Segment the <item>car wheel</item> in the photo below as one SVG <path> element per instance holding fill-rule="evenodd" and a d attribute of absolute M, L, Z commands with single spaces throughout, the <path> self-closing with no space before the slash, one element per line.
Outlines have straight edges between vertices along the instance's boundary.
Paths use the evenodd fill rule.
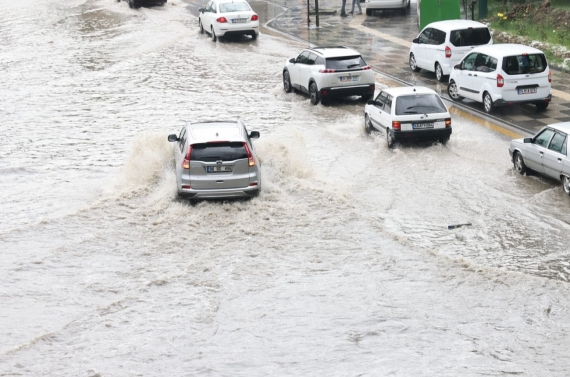
<path fill-rule="evenodd" d="M 393 136 L 390 129 L 388 127 L 386 130 L 386 136 L 388 149 L 389 147 L 390 149 L 394 147 L 394 143 Z"/>
<path fill-rule="evenodd" d="M 136 9 L 137 5 L 135 0 L 127 0 L 128 2 L 129 7 L 133 9 Z"/>
<path fill-rule="evenodd" d="M 455 101 L 459 101 L 463 100 L 463 97 L 458 94 L 458 90 L 457 85 L 453 79 L 449 84 L 447 90 L 448 94 L 451 99 Z"/>
<path fill-rule="evenodd" d="M 437 80 L 441 82 L 444 82 L 444 76 L 442 68 L 440 64 L 438 63 L 436 63 L 435 66 L 435 72 Z"/>
<path fill-rule="evenodd" d="M 218 38 L 217 37 L 213 28 L 213 25 L 211 28 L 211 38 L 213 42 L 216 42 Z"/>
<path fill-rule="evenodd" d="M 483 100 L 484 108 L 486 113 L 490 113 L 492 112 L 494 107 L 493 104 L 492 98 L 488 92 L 485 92 L 483 96 Z"/>
<path fill-rule="evenodd" d="M 527 169 L 522 156 L 520 152 L 515 152 L 514 158 L 513 159 L 514 163 L 514 167 L 517 172 L 522 175 L 526 174 Z"/>
<path fill-rule="evenodd" d="M 541 103 L 537 103 L 535 104 L 537 108 L 537 109 L 541 111 L 546 109 L 548 107 L 549 103 L 550 102 L 545 102 Z"/>
<path fill-rule="evenodd" d="M 363 94 L 361 97 L 363 101 L 367 102 L 368 101 L 371 99 L 372 99 L 373 95 L 371 94 Z"/>
<path fill-rule="evenodd" d="M 257 33 L 253 32 L 251 35 L 252 40 L 256 41 L 255 40 L 257 39 L 258 35 Z"/>
<path fill-rule="evenodd" d="M 292 86 L 290 80 L 289 72 L 286 69 L 283 73 L 283 84 L 285 92 L 288 93 L 292 92 Z"/>
<path fill-rule="evenodd" d="M 372 10 L 368 9 L 366 9 L 366 14 L 367 16 L 371 16 L 372 14 Z"/>
<path fill-rule="evenodd" d="M 412 53 L 411 52 L 409 59 L 409 65 L 413 72 L 418 72 L 422 69 L 420 68 L 418 68 L 417 65 L 414 54 Z"/>
<path fill-rule="evenodd" d="M 451 137 L 448 136 L 444 137 L 439 140 L 442 145 L 445 145 L 449 142 L 450 138 Z"/>
<path fill-rule="evenodd" d="M 199 24 L 200 34 L 204 34 L 205 31 L 202 24 L 201 20 L 199 20 Z"/>
<path fill-rule="evenodd" d="M 365 120 L 364 124 L 365 132 L 368 134 L 372 132 L 372 127 L 370 119 L 367 113 L 365 116 Z"/>
<path fill-rule="evenodd" d="M 316 105 L 318 104 L 320 100 L 317 87 L 315 83 L 313 82 L 311 82 L 309 87 L 309 91 L 311 104 Z"/>
<path fill-rule="evenodd" d="M 570 177 L 566 176 L 563 176 L 562 182 L 563 186 L 563 188 L 566 194 L 570 195 Z"/>

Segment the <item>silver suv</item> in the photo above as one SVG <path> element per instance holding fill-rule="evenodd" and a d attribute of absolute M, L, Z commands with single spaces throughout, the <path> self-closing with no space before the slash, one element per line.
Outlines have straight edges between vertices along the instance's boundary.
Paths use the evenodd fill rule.
<path fill-rule="evenodd" d="M 181 130 L 179 136 L 172 134 L 168 136 L 168 142 L 175 142 L 174 154 L 178 195 L 184 196 L 195 199 L 218 198 L 244 198 L 256 196 L 261 188 L 259 160 L 256 155 L 252 140 L 261 137 L 258 131 L 248 132 L 244 124 L 239 121 L 217 121 L 186 124 Z"/>

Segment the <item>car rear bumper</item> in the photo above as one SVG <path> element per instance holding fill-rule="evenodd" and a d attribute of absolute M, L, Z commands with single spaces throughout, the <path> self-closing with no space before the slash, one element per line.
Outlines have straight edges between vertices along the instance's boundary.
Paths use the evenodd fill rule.
<path fill-rule="evenodd" d="M 542 103 L 547 103 L 551 101 L 552 95 L 550 94 L 546 97 L 538 98 L 522 100 L 510 101 L 502 99 L 499 99 L 493 102 L 493 105 L 497 107 L 510 106 L 515 105 L 519 105 L 533 103 L 531 104 Z"/>
<path fill-rule="evenodd" d="M 403 8 L 407 5 L 406 1 L 398 0 L 391 0 L 377 1 L 372 0 L 372 1 L 365 1 L 366 9 L 394 9 Z"/>
<path fill-rule="evenodd" d="M 320 94 L 321 98 L 341 96 L 364 95 L 368 94 L 373 95 L 375 90 L 375 84 L 365 84 L 361 85 L 357 85 L 338 87 L 329 87 L 320 89 Z"/>
<path fill-rule="evenodd" d="M 452 128 L 445 128 L 441 129 L 420 130 L 408 131 L 392 131 L 393 139 L 396 141 L 409 141 L 432 140 L 445 139 L 449 138 L 452 133 Z"/>
<path fill-rule="evenodd" d="M 195 199 L 213 199 L 236 198 L 245 198 L 257 196 L 259 192 L 259 186 L 256 185 L 243 188 L 229 189 L 202 190 L 192 189 L 179 189 L 179 195 L 185 197 Z"/>
<path fill-rule="evenodd" d="M 259 34 L 259 21 L 253 21 L 246 24 L 238 24 L 234 25 L 228 24 L 224 24 L 224 27 L 217 27 L 216 34 L 217 36 L 221 36 L 240 35 L 255 33 L 255 34 Z"/>

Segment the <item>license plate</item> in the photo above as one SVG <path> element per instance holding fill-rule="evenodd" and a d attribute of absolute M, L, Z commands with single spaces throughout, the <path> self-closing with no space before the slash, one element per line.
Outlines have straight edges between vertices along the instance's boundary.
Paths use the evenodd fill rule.
<path fill-rule="evenodd" d="M 358 81 L 358 76 L 341 76 L 340 78 L 340 82 L 351 82 Z"/>
<path fill-rule="evenodd" d="M 209 173 L 226 172 L 231 172 L 232 170 L 232 166 L 208 166 L 207 168 L 207 172 Z"/>
<path fill-rule="evenodd" d="M 523 89 L 518 89 L 518 93 L 519 95 L 524 94 L 532 94 L 537 93 L 537 88 L 521 88 Z"/>
<path fill-rule="evenodd" d="M 247 18 L 235 18 L 237 19 L 233 19 L 232 22 L 233 23 L 245 23 L 247 20 Z"/>
<path fill-rule="evenodd" d="M 415 129 L 427 129 L 434 128 L 434 123 L 420 123 L 418 124 L 412 124 L 412 128 Z"/>

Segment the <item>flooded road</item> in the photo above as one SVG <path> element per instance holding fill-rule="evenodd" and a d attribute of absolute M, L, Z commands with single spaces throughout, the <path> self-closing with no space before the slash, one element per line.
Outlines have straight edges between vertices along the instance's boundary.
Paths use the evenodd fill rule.
<path fill-rule="evenodd" d="M 214 43 L 198 33 L 197 21 L 182 1 L 172 0 L 163 8 L 133 10 L 113 0 L 1 1 L 0 25 L 0 129 L 0 216 L 0 375 L 48 376 L 385 376 L 538 376 L 567 376 L 570 368 L 569 266 L 570 200 L 558 185 L 537 176 L 521 177 L 513 171 L 507 151 L 509 139 L 455 112 L 449 145 L 403 145 L 390 151 L 382 134 L 365 135 L 363 124 L 363 103 L 356 98 L 314 107 L 305 96 L 283 92 L 280 73 L 285 59 L 297 55 L 304 45 L 264 34 L 255 43 L 246 38 Z M 177 198 L 171 147 L 165 136 L 179 131 L 185 121 L 237 118 L 262 135 L 255 143 L 263 168 L 262 195 L 250 201 L 190 203 Z M 473 225 L 449 231 L 446 225 L 466 222 Z"/>

